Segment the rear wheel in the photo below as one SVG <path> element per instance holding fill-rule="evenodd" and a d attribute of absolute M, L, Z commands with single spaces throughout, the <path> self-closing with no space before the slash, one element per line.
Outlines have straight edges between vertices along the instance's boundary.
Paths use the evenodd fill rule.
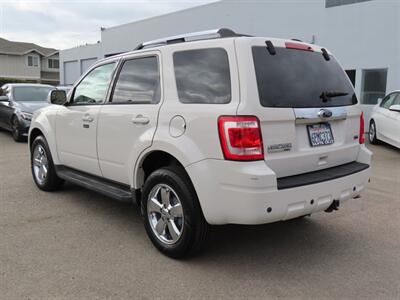
<path fill-rule="evenodd" d="M 21 135 L 20 125 L 17 117 L 15 115 L 12 119 L 11 124 L 11 130 L 13 139 L 17 142 L 20 142 L 24 140 L 24 138 L 22 134 Z"/>
<path fill-rule="evenodd" d="M 372 144 L 378 144 L 379 142 L 379 140 L 377 138 L 377 130 L 376 125 L 374 121 L 375 120 L 371 120 L 369 128 L 369 135 L 368 133 L 369 142 Z"/>
<path fill-rule="evenodd" d="M 181 258 L 193 253 L 201 248 L 205 241 L 207 229 L 207 224 L 204 218 L 194 189 L 186 173 L 180 167 L 166 167 L 155 171 L 150 175 L 146 181 L 143 191 L 142 203 L 145 214 L 145 227 L 148 235 L 153 244 L 162 252 L 166 255 L 175 258 Z"/>
<path fill-rule="evenodd" d="M 43 136 L 39 136 L 32 142 L 31 153 L 31 169 L 34 180 L 39 189 L 46 191 L 51 191 L 59 189 L 62 185 L 64 181 L 57 176 L 49 148 L 47 142 Z"/>

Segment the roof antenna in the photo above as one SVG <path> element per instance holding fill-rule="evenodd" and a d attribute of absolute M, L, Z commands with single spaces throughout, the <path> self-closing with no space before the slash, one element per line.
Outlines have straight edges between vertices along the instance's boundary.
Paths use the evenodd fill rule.
<path fill-rule="evenodd" d="M 267 46 L 267 49 L 270 54 L 271 55 L 275 55 L 276 53 L 275 47 L 274 46 L 270 40 L 269 40 L 265 42 Z"/>

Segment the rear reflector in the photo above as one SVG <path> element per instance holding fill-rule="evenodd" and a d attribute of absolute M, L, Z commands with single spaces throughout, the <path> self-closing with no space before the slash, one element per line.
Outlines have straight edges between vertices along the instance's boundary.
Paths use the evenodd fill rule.
<path fill-rule="evenodd" d="M 313 52 L 314 51 L 311 46 L 306 45 L 304 44 L 289 42 L 285 42 L 285 45 L 287 49 L 291 49 L 307 51 Z"/>
<path fill-rule="evenodd" d="M 364 116 L 363 111 L 360 116 L 360 123 L 359 140 L 359 144 L 364 144 L 365 142 L 365 131 L 364 120 Z"/>
<path fill-rule="evenodd" d="M 221 116 L 218 121 L 218 126 L 221 145 L 224 156 L 226 160 L 247 161 L 263 160 L 264 158 L 263 144 L 262 139 L 260 123 L 257 117 L 253 116 Z"/>

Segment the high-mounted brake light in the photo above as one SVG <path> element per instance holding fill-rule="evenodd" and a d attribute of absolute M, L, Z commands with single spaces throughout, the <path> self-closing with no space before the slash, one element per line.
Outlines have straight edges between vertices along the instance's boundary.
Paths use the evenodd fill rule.
<path fill-rule="evenodd" d="M 260 123 L 257 117 L 253 116 L 221 116 L 218 121 L 218 126 L 221 145 L 224 156 L 226 160 L 247 161 L 264 160 L 264 154 Z"/>
<path fill-rule="evenodd" d="M 364 116 L 363 111 L 360 116 L 360 123 L 359 140 L 359 144 L 364 144 L 365 142 L 365 129 L 364 120 Z"/>
<path fill-rule="evenodd" d="M 287 49 L 291 49 L 307 51 L 313 52 L 314 51 L 312 47 L 305 44 L 290 42 L 285 42 L 285 45 Z"/>

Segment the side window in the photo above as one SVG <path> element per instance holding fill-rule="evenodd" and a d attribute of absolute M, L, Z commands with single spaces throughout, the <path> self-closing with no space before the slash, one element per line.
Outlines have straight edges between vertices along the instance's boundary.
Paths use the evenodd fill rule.
<path fill-rule="evenodd" d="M 398 93 L 396 93 L 397 96 L 395 100 L 392 105 L 400 105 L 400 94 Z"/>
<path fill-rule="evenodd" d="M 179 100 L 184 103 L 219 104 L 229 103 L 231 100 L 231 82 L 228 56 L 226 51 L 221 48 L 211 48 L 207 49 L 201 49 L 175 52 L 173 56 L 175 76 Z"/>
<path fill-rule="evenodd" d="M 385 97 L 382 101 L 381 106 L 382 108 L 389 109 L 392 104 L 393 106 L 393 103 L 397 95 L 398 94 L 395 93 L 391 94 Z"/>
<path fill-rule="evenodd" d="M 114 103 L 153 104 L 159 103 L 160 99 L 160 76 L 157 57 L 154 56 L 150 57 L 138 58 L 130 60 L 124 62 L 115 85 L 111 102 Z"/>
<path fill-rule="evenodd" d="M 114 72 L 115 63 L 112 63 L 100 66 L 92 70 L 78 85 L 75 89 L 74 93 L 74 97 L 72 101 L 73 104 L 101 104 L 105 99 L 110 82 L 112 78 L 113 70 Z"/>

